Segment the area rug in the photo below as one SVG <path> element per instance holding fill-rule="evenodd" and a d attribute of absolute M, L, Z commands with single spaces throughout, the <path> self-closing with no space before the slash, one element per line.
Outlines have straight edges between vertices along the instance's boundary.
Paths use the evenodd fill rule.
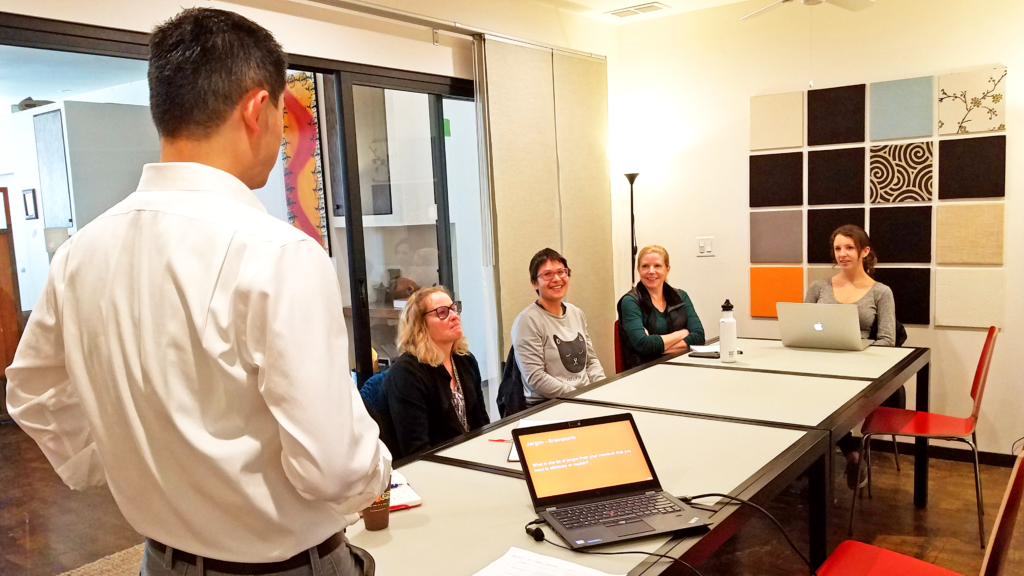
<path fill-rule="evenodd" d="M 58 576 L 138 576 L 145 545 L 141 544 L 136 546 L 108 556 L 91 563 L 63 573 Z"/>

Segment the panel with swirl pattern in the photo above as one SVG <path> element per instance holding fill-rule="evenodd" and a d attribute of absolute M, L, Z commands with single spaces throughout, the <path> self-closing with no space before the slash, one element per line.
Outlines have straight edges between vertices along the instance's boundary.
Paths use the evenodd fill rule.
<path fill-rule="evenodd" d="M 933 193 L 933 147 L 931 142 L 879 146 L 872 146 L 870 156 L 870 203 L 886 203 L 931 201 Z"/>

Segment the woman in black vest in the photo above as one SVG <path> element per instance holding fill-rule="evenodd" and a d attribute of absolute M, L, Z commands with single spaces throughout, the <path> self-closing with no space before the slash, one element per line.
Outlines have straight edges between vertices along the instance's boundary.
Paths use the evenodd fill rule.
<path fill-rule="evenodd" d="M 666 353 L 688 350 L 690 345 L 702 345 L 705 341 L 703 327 L 686 292 L 672 287 L 665 281 L 670 270 L 668 253 L 662 246 L 652 245 L 639 250 L 637 267 L 641 280 L 631 291 L 621 298 L 618 305 L 620 346 L 624 368 L 628 369 L 655 359 Z"/>

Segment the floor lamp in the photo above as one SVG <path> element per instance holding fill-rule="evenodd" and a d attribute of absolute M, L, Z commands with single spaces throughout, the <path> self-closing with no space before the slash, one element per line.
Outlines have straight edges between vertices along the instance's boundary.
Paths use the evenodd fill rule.
<path fill-rule="evenodd" d="M 630 173 L 625 175 L 630 185 L 630 206 L 631 228 L 631 259 L 632 283 L 636 284 L 636 258 L 638 249 L 636 241 L 635 228 L 634 201 L 633 184 L 639 173 Z"/>

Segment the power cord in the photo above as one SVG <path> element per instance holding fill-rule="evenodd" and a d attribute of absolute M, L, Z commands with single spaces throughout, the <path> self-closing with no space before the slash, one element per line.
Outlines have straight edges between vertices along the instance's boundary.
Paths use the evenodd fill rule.
<path fill-rule="evenodd" d="M 538 525 L 547 523 L 546 520 L 540 519 L 529 522 L 525 527 L 526 532 L 536 541 L 541 542 L 545 542 L 556 547 L 574 552 L 595 555 L 639 555 L 652 556 L 673 561 L 678 563 L 684 566 L 698 576 L 703 576 L 695 567 L 679 558 L 675 558 L 670 556 L 651 552 L 635 551 L 605 552 L 601 552 L 586 550 L 575 550 L 547 539 L 543 530 Z"/>
<path fill-rule="evenodd" d="M 1015 450 L 1016 452 L 1017 445 L 1024 441 L 1024 437 L 1022 437 L 1017 440 L 1011 445 L 1011 455 L 1015 455 Z"/>
<path fill-rule="evenodd" d="M 812 576 L 817 576 L 816 570 L 812 566 L 810 561 L 798 548 L 790 538 L 788 534 L 777 519 L 763 508 L 758 505 L 743 499 L 728 495 L 719 493 L 706 493 L 701 495 L 677 497 L 683 502 L 689 505 L 694 505 L 692 501 L 699 499 L 711 497 L 716 497 L 723 498 L 745 504 L 757 510 L 766 516 L 774 523 L 790 546 L 808 567 Z"/>

